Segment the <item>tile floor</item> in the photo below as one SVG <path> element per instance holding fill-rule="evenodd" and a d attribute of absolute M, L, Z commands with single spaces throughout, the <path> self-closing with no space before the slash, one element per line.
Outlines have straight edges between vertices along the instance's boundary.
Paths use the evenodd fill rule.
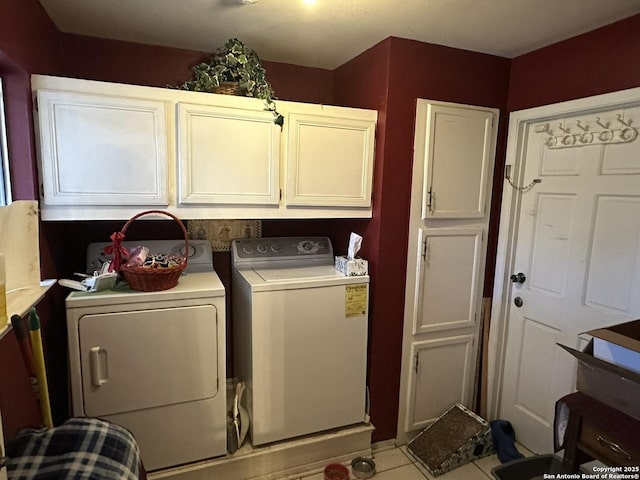
<path fill-rule="evenodd" d="M 373 480 L 414 480 L 435 479 L 428 472 L 409 455 L 404 446 L 396 448 L 378 449 L 373 447 L 373 457 L 376 463 L 376 473 Z M 457 468 L 438 477 L 438 480 L 494 480 L 490 470 L 501 463 L 495 454 L 480 459 Z M 304 477 L 300 480 L 324 480 L 321 472 Z M 533 454 L 521 445 L 517 445 L 518 450 L 526 456 Z"/>

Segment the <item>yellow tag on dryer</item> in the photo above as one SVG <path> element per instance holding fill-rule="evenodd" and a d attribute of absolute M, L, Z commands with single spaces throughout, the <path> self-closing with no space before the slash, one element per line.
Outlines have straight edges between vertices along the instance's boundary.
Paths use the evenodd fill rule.
<path fill-rule="evenodd" d="M 352 317 L 359 317 L 367 315 L 367 303 L 368 297 L 367 292 L 368 284 L 356 284 L 354 285 L 347 285 L 345 292 L 345 315 L 347 318 Z"/>

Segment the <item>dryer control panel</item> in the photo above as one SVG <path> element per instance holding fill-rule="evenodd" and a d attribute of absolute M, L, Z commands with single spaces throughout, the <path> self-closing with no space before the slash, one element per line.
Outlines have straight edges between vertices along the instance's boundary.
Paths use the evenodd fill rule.
<path fill-rule="evenodd" d="M 333 264 L 334 260 L 331 240 L 327 237 L 268 237 L 264 238 L 237 239 L 232 241 L 232 258 L 235 268 L 250 267 L 269 265 L 276 268 L 280 266 Z"/>

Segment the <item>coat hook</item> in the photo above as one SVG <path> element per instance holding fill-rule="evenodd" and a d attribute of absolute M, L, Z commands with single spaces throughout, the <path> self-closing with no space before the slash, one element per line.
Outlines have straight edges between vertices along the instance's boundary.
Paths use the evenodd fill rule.
<path fill-rule="evenodd" d="M 609 129 L 610 122 L 608 122 L 605 124 L 602 123 L 600 119 L 600 117 L 596 117 L 596 123 L 604 129 Z"/>
<path fill-rule="evenodd" d="M 570 133 L 570 128 L 565 128 L 561 123 L 557 125 L 559 126 L 558 127 L 563 133 L 568 134 Z"/>
<path fill-rule="evenodd" d="M 631 121 L 630 119 L 628 123 L 623 120 L 622 118 L 622 114 L 618 113 L 616 118 L 621 124 L 627 127 L 630 127 L 631 125 Z"/>
<path fill-rule="evenodd" d="M 589 132 L 589 128 L 588 124 L 587 126 L 582 125 L 580 120 L 577 120 L 576 122 L 576 126 L 582 130 L 582 131 L 586 133 Z"/>
<path fill-rule="evenodd" d="M 534 127 L 534 131 L 537 133 L 550 133 L 550 131 L 549 124 L 547 123 L 541 125 L 537 125 Z"/>

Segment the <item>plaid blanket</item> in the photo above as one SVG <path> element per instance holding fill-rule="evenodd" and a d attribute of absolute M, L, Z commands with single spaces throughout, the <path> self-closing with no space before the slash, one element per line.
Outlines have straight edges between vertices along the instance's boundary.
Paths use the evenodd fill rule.
<path fill-rule="evenodd" d="M 138 480 L 140 459 L 138 446 L 130 432 L 122 427 L 95 418 L 72 418 L 61 425 L 52 429 L 37 429 L 29 428 L 20 431 L 16 438 L 6 445 L 8 476 L 9 480 L 46 479 L 70 480 L 75 479 L 111 479 Z"/>

